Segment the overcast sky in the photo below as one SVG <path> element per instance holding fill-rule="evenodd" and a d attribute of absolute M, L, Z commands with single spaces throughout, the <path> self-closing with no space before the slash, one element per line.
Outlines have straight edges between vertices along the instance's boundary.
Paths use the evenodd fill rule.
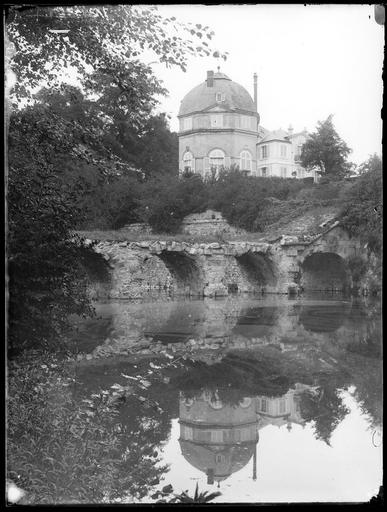
<path fill-rule="evenodd" d="M 159 13 L 176 17 L 179 21 L 206 24 L 215 32 L 213 48 L 230 53 L 227 61 L 211 58 L 190 58 L 186 74 L 178 69 L 168 69 L 160 65 L 153 65 L 155 72 L 169 91 L 169 96 L 163 99 L 160 108 L 171 115 L 171 128 L 177 132 L 177 116 L 181 99 L 190 89 L 205 80 L 207 71 L 221 65 L 221 71 L 253 93 L 253 73 L 258 72 L 258 107 L 262 126 L 270 130 L 281 128 L 286 129 L 291 122 L 296 132 L 306 127 L 310 131 L 314 130 L 318 121 L 326 119 L 332 112 L 335 126 L 339 134 L 353 150 L 350 159 L 358 164 L 374 152 L 381 154 L 382 121 L 381 114 L 383 85 L 382 76 L 384 37 L 384 27 L 376 23 L 374 16 L 374 7 L 367 5 L 227 5 L 209 6 L 193 4 L 189 5 L 159 5 Z"/>

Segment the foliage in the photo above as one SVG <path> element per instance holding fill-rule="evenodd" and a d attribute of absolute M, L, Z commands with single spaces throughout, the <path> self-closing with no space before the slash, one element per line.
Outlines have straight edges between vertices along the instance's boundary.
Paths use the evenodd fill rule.
<path fill-rule="evenodd" d="M 50 87 L 57 83 L 64 69 L 75 69 L 84 87 L 99 95 L 107 90 L 114 91 L 115 101 L 109 103 L 111 109 L 117 108 L 128 115 L 133 124 L 140 122 L 142 117 L 149 112 L 156 101 L 155 95 L 165 91 L 149 67 L 140 60 L 144 50 L 149 50 L 158 61 L 170 66 L 175 65 L 185 71 L 189 55 L 209 56 L 212 52 L 207 41 L 214 35 L 207 26 L 178 23 L 174 17 L 164 18 L 159 14 L 156 6 L 121 5 L 48 7 L 34 6 L 14 6 L 9 8 L 7 22 L 8 34 L 16 49 L 12 67 L 18 79 L 14 92 L 16 99 L 31 94 L 29 89 L 40 85 L 43 79 Z M 58 29 L 66 33 L 57 33 Z"/>
<path fill-rule="evenodd" d="M 119 121 L 117 120 L 109 126 L 109 130 L 104 137 L 104 145 L 108 147 L 134 168 L 141 171 L 142 175 L 145 179 L 162 174 L 172 174 L 177 175 L 178 171 L 178 138 L 176 133 L 170 131 L 167 118 L 165 114 L 160 114 L 151 117 L 145 121 L 142 129 L 137 129 L 128 122 L 123 119 Z"/>
<path fill-rule="evenodd" d="M 252 354 L 248 352 L 239 351 L 235 353 L 229 353 L 221 361 L 210 366 L 198 361 L 187 369 L 183 375 L 174 377 L 173 384 L 180 389 L 186 398 L 194 398 L 200 396 L 205 391 L 215 394 L 222 402 L 232 405 L 236 405 L 247 396 L 263 395 L 268 396 L 282 396 L 299 380 L 306 382 L 310 381 L 310 377 L 306 374 L 300 375 L 296 366 L 289 361 L 279 360 L 277 355 L 272 356 L 268 353 Z"/>
<path fill-rule="evenodd" d="M 86 294 L 88 280 L 81 261 L 81 240 L 73 231 L 82 214 L 78 201 L 84 187 L 78 179 L 65 183 L 55 171 L 55 161 L 58 150 L 65 151 L 71 147 L 71 137 L 67 137 L 67 145 L 62 141 L 63 125 L 56 122 L 55 116 L 43 116 L 41 110 L 27 109 L 12 116 L 9 133 L 9 162 L 7 203 L 8 207 L 8 222 L 7 245 L 9 281 L 9 340 L 13 351 L 29 343 L 42 343 L 64 331 L 69 326 L 68 314 L 92 314 L 93 310 Z"/>
<path fill-rule="evenodd" d="M 235 170 L 225 170 L 210 188 L 210 193 L 209 207 L 220 211 L 229 223 L 238 227 L 251 231 L 262 231 L 264 226 L 261 220 L 261 215 L 265 208 L 264 199 L 272 197 L 282 200 L 286 200 L 291 194 L 305 186 L 301 181 L 291 179 L 252 177 L 246 176 Z"/>
<path fill-rule="evenodd" d="M 167 467 L 160 465 L 160 459 L 154 446 L 166 437 L 169 423 L 166 414 L 144 404 L 132 395 L 132 387 L 122 388 L 124 394 L 115 390 L 114 386 L 109 390 L 102 390 L 84 399 L 76 399 L 77 383 L 68 363 L 49 356 L 37 358 L 26 352 L 28 363 L 14 362 L 9 366 L 8 395 L 8 452 L 7 477 L 26 492 L 26 504 L 106 503 L 115 502 L 129 496 L 136 500 L 146 496 L 159 481 Z M 126 404 L 125 395 L 129 397 Z"/>
<path fill-rule="evenodd" d="M 195 493 L 193 497 L 191 497 L 186 493 L 189 491 L 185 491 L 175 497 L 175 499 L 169 502 L 176 503 L 207 503 L 211 501 L 222 494 L 218 491 L 210 493 L 207 491 L 199 491 L 198 486 L 198 482 L 195 489 Z"/>
<path fill-rule="evenodd" d="M 70 313 L 90 314 L 92 310 L 86 294 L 87 280 L 82 264 L 81 240 L 72 231 L 93 221 L 109 227 L 116 227 L 136 219 L 136 180 L 133 176 L 133 164 L 146 167 L 148 174 L 156 170 L 155 162 L 159 160 L 162 173 L 172 169 L 176 151 L 176 137 L 169 132 L 165 117 L 150 117 L 159 95 L 166 92 L 148 64 L 141 61 L 143 49 L 151 51 L 158 61 L 185 69 L 189 55 L 210 55 L 209 42 L 213 34 L 207 26 L 179 24 L 174 17 L 164 19 L 153 6 L 90 6 L 44 7 L 32 6 L 9 6 L 7 14 L 7 34 L 14 47 L 10 65 L 17 79 L 10 96 L 13 108 L 9 129 L 8 205 L 9 229 L 7 244 L 9 259 L 9 296 L 10 340 L 20 346 L 29 340 L 35 343 L 63 331 L 68 325 L 67 318 Z M 135 160 L 125 150 L 125 137 L 131 131 L 134 141 Z M 65 84 L 65 74 L 77 72 L 79 87 Z M 112 142 L 118 131 L 122 134 L 121 145 Z M 34 97 L 37 87 L 41 89 Z"/>
<path fill-rule="evenodd" d="M 338 134 L 335 129 L 332 120 L 332 114 L 324 121 L 319 121 L 317 127 L 316 132 L 310 134 L 302 148 L 301 159 L 301 164 L 306 170 L 318 169 L 318 173 L 323 177 L 327 177 L 336 179 L 345 176 L 350 170 L 352 165 L 347 162 L 347 158 L 351 150 Z"/>
<path fill-rule="evenodd" d="M 90 215 L 83 229 L 119 228 L 131 222 L 148 222 L 156 233 L 177 233 L 185 216 L 210 209 L 219 210 L 230 224 L 254 232 L 261 232 L 284 218 L 288 220 L 296 217 L 315 207 L 331 205 L 336 201 L 341 201 L 341 191 L 345 184 L 306 184 L 299 180 L 276 178 L 246 177 L 237 171 L 224 169 L 218 179 L 202 179 L 200 175 L 187 173 L 180 176 L 161 173 L 151 175 L 149 179 L 140 180 L 132 176 L 118 176 L 95 192 L 98 198 L 96 205 L 92 200 L 94 195 L 90 194 Z"/>
<path fill-rule="evenodd" d="M 167 176 L 153 179 L 145 182 L 142 189 L 142 196 L 139 202 L 138 216 L 145 222 L 148 222 L 156 232 L 162 232 L 173 233 L 178 230 L 184 217 L 189 214 L 204 211 L 207 206 L 207 195 L 208 191 L 205 183 L 199 175 L 195 174 L 186 173 L 179 177 Z"/>
<path fill-rule="evenodd" d="M 381 238 L 383 209 L 382 196 L 382 166 L 380 158 L 374 155 L 360 166 L 364 171 L 356 181 L 346 195 L 346 203 L 341 214 L 341 221 L 343 226 L 354 236 L 360 237 L 362 241 L 368 245 L 369 249 L 380 255 L 381 249 Z"/>
<path fill-rule="evenodd" d="M 362 175 L 374 172 L 380 172 L 382 169 L 382 161 L 379 155 L 375 153 L 371 155 L 370 154 L 369 158 L 360 164 L 357 169 L 358 174 Z"/>
<path fill-rule="evenodd" d="M 332 434 L 335 429 L 349 412 L 348 408 L 344 404 L 336 383 L 334 378 L 329 380 L 320 381 L 322 393 L 317 397 L 305 391 L 301 396 L 300 408 L 303 419 L 308 422 L 313 421 L 316 438 L 320 439 L 329 445 Z"/>

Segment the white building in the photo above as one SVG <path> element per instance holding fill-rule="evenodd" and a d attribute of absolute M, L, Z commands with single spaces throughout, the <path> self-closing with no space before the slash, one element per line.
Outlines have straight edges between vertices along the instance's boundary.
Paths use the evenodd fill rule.
<path fill-rule="evenodd" d="M 206 80 L 192 89 L 183 99 L 179 111 L 179 171 L 189 170 L 206 176 L 221 169 L 236 166 L 244 173 L 255 176 L 276 176 L 286 178 L 302 178 L 310 176 L 316 179 L 315 173 L 308 173 L 300 166 L 299 159 L 301 148 L 307 137 L 307 131 L 294 133 L 290 126 L 287 132 L 283 130 L 270 131 L 260 126 L 260 119 L 257 110 L 257 75 L 254 73 L 254 100 L 245 88 L 233 81 L 218 69 L 218 72 L 208 71 Z"/>

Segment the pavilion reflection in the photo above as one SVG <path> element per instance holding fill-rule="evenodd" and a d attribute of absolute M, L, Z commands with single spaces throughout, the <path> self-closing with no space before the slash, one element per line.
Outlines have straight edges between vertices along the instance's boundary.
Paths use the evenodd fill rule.
<path fill-rule="evenodd" d="M 305 425 L 305 420 L 301 417 L 300 406 L 300 397 L 306 390 L 315 393 L 315 388 L 301 384 L 297 384 L 284 395 L 277 397 L 259 396 L 245 397 L 237 404 L 229 404 L 221 401 L 217 394 L 206 391 L 194 398 L 185 398 L 181 392 L 179 402 L 180 444 L 182 455 L 193 466 L 206 474 L 208 484 L 219 483 L 244 467 L 252 460 L 252 479 L 257 479 L 257 446 L 259 439 L 259 431 L 267 425 L 275 425 L 279 427 L 287 424 L 287 430 L 291 430 L 293 424 Z"/>

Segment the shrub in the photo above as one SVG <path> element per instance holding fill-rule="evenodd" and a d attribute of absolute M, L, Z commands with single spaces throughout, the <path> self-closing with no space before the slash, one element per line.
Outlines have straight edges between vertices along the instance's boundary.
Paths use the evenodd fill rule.
<path fill-rule="evenodd" d="M 359 177 L 351 188 L 346 191 L 345 197 L 346 203 L 341 212 L 341 220 L 342 224 L 352 235 L 360 237 L 363 242 L 367 244 L 370 250 L 380 254 L 381 250 L 381 238 L 383 209 L 382 196 L 382 172 L 381 167 L 370 170 Z"/>

